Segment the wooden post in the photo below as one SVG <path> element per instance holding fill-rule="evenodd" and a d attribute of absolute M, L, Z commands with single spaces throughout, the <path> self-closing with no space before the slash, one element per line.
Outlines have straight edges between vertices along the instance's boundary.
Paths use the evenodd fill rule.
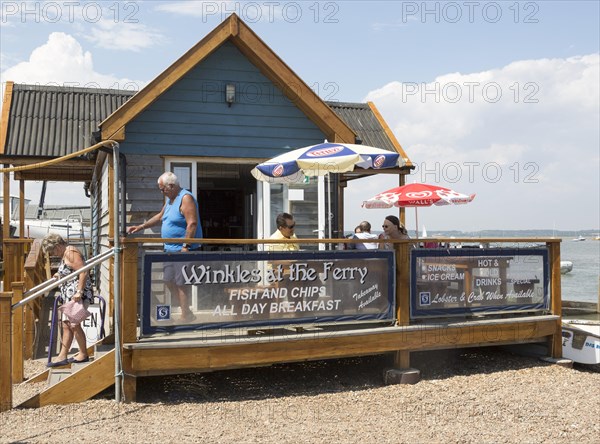
<path fill-rule="evenodd" d="M 14 263 L 13 259 L 16 253 L 15 250 L 15 245 L 12 241 L 5 237 L 3 244 L 3 263 L 4 261 L 3 287 L 4 291 L 11 291 L 12 287 L 12 281 L 17 280 L 15 276 L 15 272 L 13 267 Z"/>
<path fill-rule="evenodd" d="M 23 306 L 14 310 L 12 320 L 12 371 L 13 383 L 20 383 L 24 381 L 23 337 L 24 311 Z M 14 305 L 22 300 L 24 286 L 24 282 L 12 282 L 13 293 L 12 304 Z"/>
<path fill-rule="evenodd" d="M 25 238 L 25 182 L 22 178 L 19 181 L 19 221 L 20 219 L 19 228 L 19 238 Z"/>
<path fill-rule="evenodd" d="M 24 324 L 24 332 L 23 359 L 32 359 L 33 357 L 35 337 L 35 323 L 36 315 L 39 316 L 40 308 L 41 304 L 39 298 L 22 307 L 23 308 Z M 25 283 L 25 288 L 30 289 L 36 286 L 36 283 L 26 268 L 24 277 Z"/>
<path fill-rule="evenodd" d="M 3 240 L 5 241 L 10 238 L 10 224 L 9 222 L 12 216 L 10 213 L 10 173 L 6 172 L 3 175 L 3 224 L 2 228 L 3 232 Z M 10 168 L 10 164 L 4 164 L 4 168 Z"/>
<path fill-rule="evenodd" d="M 12 292 L 2 292 L 0 295 L 0 412 L 6 411 L 12 409 L 12 378 L 11 337 L 11 319 L 12 311 L 11 306 L 12 296 Z"/>
<path fill-rule="evenodd" d="M 137 318 L 138 296 L 138 244 L 135 242 L 123 242 L 122 278 L 122 287 L 121 295 L 122 307 L 121 311 L 122 317 L 122 332 L 121 336 L 123 344 L 137 342 Z M 131 353 L 123 350 L 123 368 L 124 372 L 123 387 L 123 393 L 126 402 L 135 402 L 136 398 L 136 378 L 132 365 L 132 358 Z"/>
<path fill-rule="evenodd" d="M 398 243 L 393 245 L 396 253 L 396 281 L 397 289 L 396 293 L 397 315 L 397 324 L 402 328 L 408 326 L 410 322 L 410 315 L 409 311 L 410 303 L 410 256 L 411 244 L 407 242 Z M 420 371 L 410 367 L 410 350 L 396 350 L 394 357 L 393 368 L 384 370 L 383 378 L 385 384 L 412 384 L 417 383 L 420 379 Z"/>
<path fill-rule="evenodd" d="M 409 299 L 410 297 L 410 244 L 406 243 L 394 244 L 396 255 L 396 286 L 397 324 L 403 327 L 409 325 L 410 317 L 409 311 L 410 303 Z M 410 367 L 410 351 L 397 351 L 394 358 L 394 368 L 405 369 Z"/>
<path fill-rule="evenodd" d="M 122 293 L 121 297 L 122 303 L 122 315 L 123 319 L 122 326 L 122 339 L 124 343 L 133 342 L 137 342 L 137 322 L 138 290 L 138 244 L 133 242 L 123 243 L 123 248 Z"/>
<path fill-rule="evenodd" d="M 25 252 L 29 250 L 29 245 L 33 241 L 29 239 L 11 239 L 4 239 L 3 249 L 4 269 L 4 273 L 3 282 L 5 291 L 11 291 L 13 282 L 19 281 L 23 281 L 24 277 L 24 272 Z"/>
<path fill-rule="evenodd" d="M 556 323 L 556 330 L 549 340 L 549 349 L 552 358 L 562 358 L 562 307 L 561 284 L 560 261 L 560 241 L 548 242 L 550 269 L 551 276 L 550 285 L 550 293 L 551 297 L 550 306 L 552 314 L 560 316 Z"/>

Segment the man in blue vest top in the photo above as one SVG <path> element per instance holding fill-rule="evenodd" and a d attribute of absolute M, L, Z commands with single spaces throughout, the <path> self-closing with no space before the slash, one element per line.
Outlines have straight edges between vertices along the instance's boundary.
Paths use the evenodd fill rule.
<path fill-rule="evenodd" d="M 128 228 L 128 233 L 134 233 L 161 224 L 161 238 L 203 238 L 199 214 L 198 203 L 192 194 L 187 190 L 182 188 L 176 175 L 171 172 L 166 172 L 158 178 L 158 188 L 166 196 L 166 202 L 161 211 L 142 224 Z M 186 322 L 194 321 L 195 317 L 189 307 L 187 290 L 184 284 L 184 278 L 181 272 L 181 267 L 176 263 L 166 263 L 164 269 L 164 279 L 172 295 L 177 295 L 180 305 L 182 314 L 181 321 Z M 184 252 L 198 250 L 200 245 L 196 243 L 191 244 L 185 243 L 164 243 L 165 252 Z"/>

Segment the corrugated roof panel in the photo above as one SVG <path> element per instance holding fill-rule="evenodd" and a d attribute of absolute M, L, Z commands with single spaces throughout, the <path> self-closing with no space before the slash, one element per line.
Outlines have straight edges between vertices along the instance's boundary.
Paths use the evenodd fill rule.
<path fill-rule="evenodd" d="M 13 94 L 9 116 L 8 135 L 4 155 L 8 156 L 59 157 L 86 148 L 92 144 L 92 133 L 98 130 L 98 124 L 133 96 L 134 92 L 129 91 L 15 84 L 13 88 Z"/>
<path fill-rule="evenodd" d="M 345 123 L 353 129 L 364 145 L 376 147 L 392 151 L 396 151 L 394 145 L 388 136 L 373 112 L 367 104 L 359 103 L 331 102 L 327 103 Z"/>
<path fill-rule="evenodd" d="M 8 135 L 4 155 L 9 156 L 58 157 L 75 152 L 93 144 L 93 132 L 98 130 L 98 124 L 111 114 L 134 95 L 134 91 L 14 84 L 9 119 Z M 364 144 L 394 151 L 395 147 L 367 103 L 326 102 L 330 107 L 352 128 Z"/>

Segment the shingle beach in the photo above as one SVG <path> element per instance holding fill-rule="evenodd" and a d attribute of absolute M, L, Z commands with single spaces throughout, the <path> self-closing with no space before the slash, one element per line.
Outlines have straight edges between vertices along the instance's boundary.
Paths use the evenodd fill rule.
<path fill-rule="evenodd" d="M 87 402 L 34 409 L 16 409 L 0 414 L 0 443 L 74 442 L 147 443 L 151 442 L 244 443 L 432 443 L 449 442 L 472 443 L 539 443 L 597 443 L 600 432 L 600 374 L 581 367 L 567 368 L 546 363 L 536 358 L 512 354 L 504 349 L 483 348 L 414 354 L 412 364 L 421 370 L 422 380 L 414 385 L 383 385 L 382 372 L 389 364 L 389 357 L 381 356 L 280 365 L 258 368 L 140 379 L 138 385 L 138 402 L 117 404 L 112 389 Z M 15 386 L 13 394 L 15 405 L 39 390 L 39 384 Z M 26 372 L 29 376 L 40 369 L 40 362 L 28 362 Z"/>

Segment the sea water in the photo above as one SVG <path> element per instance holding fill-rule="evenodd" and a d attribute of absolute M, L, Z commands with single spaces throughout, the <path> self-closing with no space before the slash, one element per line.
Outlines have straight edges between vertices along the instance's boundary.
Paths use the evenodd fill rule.
<path fill-rule="evenodd" d="M 570 238 L 563 238 L 560 246 L 561 260 L 565 260 L 573 262 L 573 268 L 571 272 L 562 275 L 561 284 L 562 299 L 570 301 L 597 302 L 598 300 L 600 275 L 600 241 L 590 239 L 575 242 Z"/>
<path fill-rule="evenodd" d="M 561 260 L 573 261 L 573 268 L 571 272 L 561 276 L 561 290 L 562 300 L 598 303 L 600 278 L 600 241 L 588 237 L 585 241 L 573 241 L 573 237 L 564 237 L 560 245 Z M 479 233 L 465 234 L 447 233 L 443 231 L 431 231 L 442 237 L 456 236 L 461 237 L 473 237 L 475 243 L 478 237 L 523 237 L 510 231 L 502 234 L 496 232 L 492 235 L 483 236 Z M 534 237 L 550 238 L 546 233 L 531 232 L 524 237 Z M 380 231 L 371 231 L 376 234 L 380 234 Z M 345 234 L 352 234 L 351 231 Z"/>

